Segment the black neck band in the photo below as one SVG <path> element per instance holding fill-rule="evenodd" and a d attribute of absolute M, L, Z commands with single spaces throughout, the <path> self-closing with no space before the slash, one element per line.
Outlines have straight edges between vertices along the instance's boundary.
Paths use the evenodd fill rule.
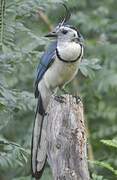
<path fill-rule="evenodd" d="M 64 62 L 67 63 L 73 63 L 77 61 L 79 61 L 77 60 L 81 57 L 82 53 L 82 45 L 80 43 L 81 51 L 79 55 L 75 60 L 69 61 L 62 58 L 61 57 L 57 48 L 56 49 L 56 54 L 59 60 Z"/>

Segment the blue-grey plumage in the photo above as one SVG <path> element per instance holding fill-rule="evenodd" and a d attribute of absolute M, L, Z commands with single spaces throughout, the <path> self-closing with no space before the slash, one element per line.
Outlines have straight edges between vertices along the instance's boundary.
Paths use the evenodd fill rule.
<path fill-rule="evenodd" d="M 57 41 L 55 41 L 51 43 L 49 47 L 45 52 L 42 57 L 37 69 L 37 76 L 35 84 L 35 97 L 37 98 L 39 94 L 38 89 L 38 84 L 42 78 L 47 69 L 50 67 L 54 60 L 55 54 L 56 54 L 55 52 L 57 45 Z"/>
<path fill-rule="evenodd" d="M 42 125 L 44 116 L 51 96 L 56 90 L 56 88 L 61 88 L 72 80 L 76 75 L 78 71 L 80 61 L 81 61 L 83 54 L 83 46 L 81 40 L 81 36 L 79 32 L 74 28 L 70 26 L 64 25 L 58 27 L 51 33 L 47 36 L 56 36 L 56 41 L 52 43 L 48 49 L 44 54 L 38 67 L 37 72 L 37 78 L 35 84 L 35 97 L 39 99 L 38 100 L 35 123 L 33 128 L 32 149 L 32 171 L 34 176 L 36 177 L 40 177 L 43 167 L 45 163 L 46 156 L 46 152 L 45 133 L 43 136 L 42 129 Z M 41 158 L 41 162 L 40 160 L 40 156 L 38 152 L 42 150 L 43 152 Z"/>

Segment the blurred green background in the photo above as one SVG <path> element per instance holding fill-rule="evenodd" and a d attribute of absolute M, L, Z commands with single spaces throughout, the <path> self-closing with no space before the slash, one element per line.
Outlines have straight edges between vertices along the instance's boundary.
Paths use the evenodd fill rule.
<path fill-rule="evenodd" d="M 36 68 L 45 49 L 51 41 L 44 37 L 44 36 L 53 26 L 54 28 L 64 15 L 64 9 L 60 3 L 64 1 L 57 0 L 0 0 L 0 180 L 31 180 L 30 167 L 30 148 L 32 128 L 34 120 L 35 104 L 36 104 L 33 93 L 34 89 L 34 83 Z M 81 64 L 79 73 L 75 80 L 70 85 L 66 87 L 71 93 L 78 92 L 83 99 L 86 123 L 88 128 L 88 154 L 90 175 L 93 180 L 117 180 L 117 44 L 117 4 L 116 0 L 68 0 L 63 2 L 65 2 L 69 8 L 72 15 L 69 23 L 77 27 L 80 31 L 84 38 L 84 43 L 85 49 L 84 58 Z M 41 180 L 51 180 L 52 178 L 48 164 Z"/>

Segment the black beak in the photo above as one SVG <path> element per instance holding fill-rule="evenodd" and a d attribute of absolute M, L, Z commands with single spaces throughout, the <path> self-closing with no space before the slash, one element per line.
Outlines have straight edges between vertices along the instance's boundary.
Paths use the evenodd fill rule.
<path fill-rule="evenodd" d="M 84 43 L 84 39 L 82 35 L 80 35 L 79 40 L 79 42 Z"/>
<path fill-rule="evenodd" d="M 47 37 L 57 37 L 57 36 L 56 32 L 52 31 L 54 32 L 51 32 L 44 36 Z"/>

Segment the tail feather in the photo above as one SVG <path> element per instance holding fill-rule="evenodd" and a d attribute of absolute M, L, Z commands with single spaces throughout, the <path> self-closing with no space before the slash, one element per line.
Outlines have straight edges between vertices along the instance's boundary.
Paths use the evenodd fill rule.
<path fill-rule="evenodd" d="M 38 101 L 37 110 L 34 124 L 32 137 L 32 141 L 31 156 L 31 162 L 32 176 L 36 178 L 40 178 L 43 172 L 44 167 L 46 160 L 47 149 L 46 132 L 46 122 L 44 118 L 44 111 L 42 104 L 41 96 Z M 43 123 L 43 118 L 44 120 L 44 122 Z"/>

